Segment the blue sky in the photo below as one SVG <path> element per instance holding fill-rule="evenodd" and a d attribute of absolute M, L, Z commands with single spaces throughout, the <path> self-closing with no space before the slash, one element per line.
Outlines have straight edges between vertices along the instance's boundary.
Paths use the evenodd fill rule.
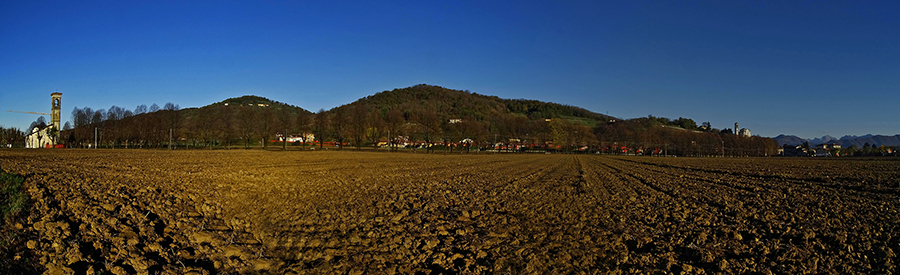
<path fill-rule="evenodd" d="M 50 92 L 62 91 L 63 121 L 68 121 L 74 106 L 105 110 L 114 105 L 134 110 L 136 105 L 172 102 L 184 107 L 197 107 L 250 93 L 309 109 L 329 109 L 381 91 L 424 83 L 508 98 L 525 98 L 573 105 L 623 118 L 643 117 L 649 115 L 709 121 L 716 128 L 732 127 L 734 121 L 764 137 L 787 133 L 809 138 L 825 135 L 900 134 L 900 115 L 896 112 L 900 90 L 900 1 L 751 1 L 619 1 L 507 1 L 413 1 L 403 2 L 369 1 L 1 1 L 0 14 L 0 126 L 26 128 L 36 116 L 5 112 L 9 110 L 49 112 Z"/>

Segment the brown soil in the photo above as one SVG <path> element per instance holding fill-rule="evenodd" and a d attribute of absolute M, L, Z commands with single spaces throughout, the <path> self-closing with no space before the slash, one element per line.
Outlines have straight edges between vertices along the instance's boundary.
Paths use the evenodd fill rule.
<path fill-rule="evenodd" d="M 890 273 L 897 268 L 900 237 L 900 161 L 882 160 L 621 158 L 577 155 L 434 155 L 391 153 L 323 152 L 81 150 L 1 150 L 0 168 L 25 176 L 34 207 L 25 227 L 39 237 L 28 242 L 49 272 L 135 274 L 177 273 L 210 274 L 244 273 L 331 274 L 468 274 L 667 273 L 697 274 L 730 273 L 791 274 L 816 273 Z"/>

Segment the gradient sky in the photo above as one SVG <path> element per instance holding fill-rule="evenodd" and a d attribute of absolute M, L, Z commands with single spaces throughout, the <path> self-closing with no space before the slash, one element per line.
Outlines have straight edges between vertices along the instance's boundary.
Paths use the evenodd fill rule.
<path fill-rule="evenodd" d="M 900 1 L 658 1 L 574 1 L 433 1 L 84 1 L 1 1 L 0 14 L 0 126 L 26 128 L 37 116 L 6 112 L 10 110 L 49 112 L 51 91 L 62 91 L 63 121 L 68 121 L 75 106 L 108 109 L 112 104 L 132 110 L 138 105 L 177 103 L 183 108 L 204 106 L 227 98 L 253 94 L 312 110 L 333 108 L 378 92 L 424 83 L 507 98 L 525 98 L 573 105 L 623 118 L 654 116 L 691 118 L 698 122 L 709 121 L 715 128 L 729 128 L 737 121 L 757 135 L 774 136 L 783 133 L 809 138 L 827 135 L 900 134 L 900 117 L 897 110 L 900 88 Z"/>

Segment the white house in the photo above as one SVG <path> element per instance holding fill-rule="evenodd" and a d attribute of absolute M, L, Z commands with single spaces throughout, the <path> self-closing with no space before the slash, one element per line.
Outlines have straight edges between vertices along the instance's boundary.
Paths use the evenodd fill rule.
<path fill-rule="evenodd" d="M 287 141 L 291 143 L 296 142 L 311 142 L 315 141 L 315 137 L 314 134 L 307 132 L 308 133 L 290 135 L 287 139 Z M 279 141 L 283 141 L 284 137 L 280 134 L 278 134 L 276 135 Z"/>

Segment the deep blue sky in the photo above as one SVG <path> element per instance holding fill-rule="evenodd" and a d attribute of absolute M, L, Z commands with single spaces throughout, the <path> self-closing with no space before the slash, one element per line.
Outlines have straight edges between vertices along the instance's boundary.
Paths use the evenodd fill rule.
<path fill-rule="evenodd" d="M 897 110 L 900 88 L 900 3 L 896 1 L 778 1 L 768 2 L 710 1 L 610 2 L 508 1 L 447 1 L 452 3 L 364 1 L 355 3 L 340 1 L 107 1 L 1 1 L 0 14 L 0 126 L 26 128 L 36 116 L 5 112 L 9 110 L 49 112 L 51 91 L 63 92 L 63 121 L 68 121 L 73 107 L 108 108 L 114 105 L 134 110 L 136 105 L 172 102 L 184 107 L 200 107 L 232 97 L 253 94 L 312 110 L 329 109 L 381 91 L 424 83 L 508 98 L 525 98 L 573 105 L 623 118 L 654 116 L 694 118 L 697 122 L 710 121 L 715 128 L 731 127 L 735 121 L 759 135 L 772 136 L 784 133 L 810 138 L 825 135 L 900 134 L 900 117 Z"/>

